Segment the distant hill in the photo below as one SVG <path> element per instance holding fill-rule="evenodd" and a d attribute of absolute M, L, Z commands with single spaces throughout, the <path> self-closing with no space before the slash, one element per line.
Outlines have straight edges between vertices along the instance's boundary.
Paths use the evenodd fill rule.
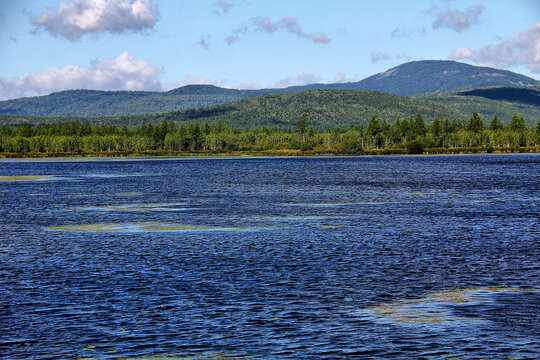
<path fill-rule="evenodd" d="M 5 114 L 43 116 L 86 116 L 90 117 L 115 116 L 154 113 L 161 113 L 176 110 L 201 107 L 230 102 L 254 96 L 266 94 L 265 91 L 227 89 L 209 85 L 190 85 L 164 92 L 124 91 L 69 90 L 59 92 L 44 96 L 28 97 L 4 101 L 0 101 L 0 113 Z"/>
<path fill-rule="evenodd" d="M 358 82 L 331 84 L 314 84 L 277 89 L 243 90 L 222 88 L 210 85 L 190 85 L 164 92 L 117 91 L 74 90 L 62 91 L 45 96 L 31 97 L 0 101 L 0 114 L 11 114 L 31 116 L 75 116 L 92 117 L 117 116 L 159 113 L 218 105 L 262 95 L 292 93 L 313 90 L 331 89 L 340 90 L 370 90 L 405 96 L 425 93 L 453 91 L 490 86 L 503 86 L 532 87 L 539 89 L 539 82 L 531 78 L 511 72 L 484 67 L 478 67 L 453 61 L 426 60 L 406 63 L 379 74 L 374 75 Z"/>
<path fill-rule="evenodd" d="M 443 92 L 482 87 L 497 86 L 531 87 L 540 83 L 534 79 L 513 72 L 485 67 L 474 66 L 454 61 L 432 60 L 408 62 L 355 83 L 339 84 L 339 88 L 381 91 L 404 96 L 409 96 L 422 93 Z"/>
<path fill-rule="evenodd" d="M 518 104 L 529 105 L 540 107 L 540 91 L 534 89 L 503 87 L 496 87 L 494 88 L 482 88 L 456 92 L 457 95 L 464 96 L 475 96 L 482 97 L 487 99 L 511 102 Z"/>
<path fill-rule="evenodd" d="M 529 127 L 535 126 L 540 120 L 540 91 L 532 88 L 494 87 L 448 92 L 421 94 L 415 96 L 412 98 L 437 102 L 453 108 L 458 109 L 462 112 L 470 114 L 476 111 L 484 118 L 484 122 L 489 122 L 494 116 L 498 116 L 503 123 L 508 124 L 513 115 L 517 114 L 524 117 L 526 122 Z"/>
<path fill-rule="evenodd" d="M 381 121 L 392 123 L 397 119 L 410 119 L 421 113 L 427 124 L 436 118 L 468 120 L 476 110 L 487 125 L 496 114 L 504 124 L 508 124 L 514 113 L 524 117 L 528 127 L 535 126 L 540 117 L 540 106 L 530 103 L 535 101 L 538 91 L 531 89 L 487 88 L 441 93 L 421 94 L 414 97 L 406 97 L 385 93 L 363 90 L 312 90 L 296 93 L 272 94 L 253 97 L 234 102 L 207 107 L 160 113 L 124 116 L 89 118 L 59 117 L 30 117 L 15 115 L 0 115 L 0 123 L 8 125 L 79 121 L 97 124 L 109 124 L 137 126 L 148 122 L 159 123 L 164 120 L 181 123 L 194 122 L 215 124 L 220 121 L 233 128 L 265 127 L 276 127 L 281 129 L 294 128 L 299 117 L 305 114 L 309 120 L 310 126 L 320 129 L 366 125 L 374 114 Z M 512 101 L 516 91 L 526 91 L 526 96 L 518 96 L 518 101 Z"/>
<path fill-rule="evenodd" d="M 228 126 L 236 128 L 259 127 L 276 127 L 282 129 L 295 128 L 299 117 L 305 114 L 309 120 L 309 126 L 319 129 L 326 129 L 338 127 L 343 128 L 356 125 L 366 125 L 374 114 L 381 121 L 385 120 L 392 124 L 397 118 L 414 118 L 418 113 L 422 114 L 427 123 L 436 117 L 447 117 L 468 118 L 472 114 L 467 114 L 448 106 L 430 100 L 416 99 L 378 92 L 370 91 L 340 90 L 309 90 L 298 93 L 275 94 L 254 97 L 227 104 L 216 105 L 211 107 L 178 111 L 149 117 L 145 116 L 132 116 L 130 120 L 137 118 L 143 121 L 149 121 L 158 122 L 164 119 L 180 122 L 194 122 L 214 124 L 221 122 Z"/>

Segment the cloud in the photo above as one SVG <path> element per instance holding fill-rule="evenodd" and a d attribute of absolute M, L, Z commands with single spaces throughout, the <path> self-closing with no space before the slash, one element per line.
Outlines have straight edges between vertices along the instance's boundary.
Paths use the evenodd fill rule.
<path fill-rule="evenodd" d="M 31 22 L 35 27 L 34 31 L 43 29 L 54 36 L 62 36 L 71 40 L 76 40 L 87 34 L 108 32 L 113 33 L 135 32 L 152 29 L 158 18 L 157 10 L 153 10 L 151 0 L 73 0 L 69 2 L 61 2 L 53 13 L 45 12 L 37 16 L 30 15 Z"/>
<path fill-rule="evenodd" d="M 485 9 L 484 5 L 479 4 L 468 6 L 465 12 L 453 9 L 448 6 L 445 9 L 441 9 L 435 5 L 425 12 L 429 14 L 435 14 L 436 18 L 432 25 L 433 29 L 437 29 L 445 27 L 460 32 L 470 27 L 479 21 L 479 17 Z"/>
<path fill-rule="evenodd" d="M 261 89 L 261 84 L 257 82 L 254 82 L 250 80 L 248 80 L 244 82 L 239 84 L 238 87 L 240 89 Z"/>
<path fill-rule="evenodd" d="M 209 50 L 210 41 L 211 39 L 211 35 L 207 35 L 205 36 L 201 36 L 199 40 L 195 44 L 200 46 L 208 50 Z"/>
<path fill-rule="evenodd" d="M 416 36 L 424 36 L 426 33 L 426 29 L 422 28 L 422 29 L 408 31 L 408 30 L 397 28 L 395 28 L 391 33 L 391 37 L 402 38 Z"/>
<path fill-rule="evenodd" d="M 331 39 L 323 33 L 314 33 L 312 34 L 304 32 L 296 19 L 288 16 L 282 18 L 281 20 L 274 22 L 268 17 L 263 16 L 261 17 L 253 17 L 251 20 L 251 26 L 247 26 L 234 30 L 232 35 L 228 36 L 225 40 L 229 45 L 240 40 L 241 35 L 250 32 L 257 32 L 274 33 L 281 29 L 299 38 L 309 39 L 315 43 L 324 44 L 330 43 Z"/>
<path fill-rule="evenodd" d="M 391 55 L 385 53 L 381 53 L 379 52 L 377 53 L 372 53 L 371 56 L 371 61 L 372 63 L 376 63 L 382 61 L 386 61 L 390 59 L 391 57 Z"/>
<path fill-rule="evenodd" d="M 313 74 L 309 73 L 302 73 L 293 78 L 294 77 L 287 77 L 280 80 L 275 83 L 274 88 L 282 88 L 301 85 L 306 85 L 319 82 L 321 78 Z"/>
<path fill-rule="evenodd" d="M 483 47 L 478 50 L 474 50 L 464 47 L 454 51 L 449 55 L 449 59 L 461 60 L 468 59 L 475 62 L 497 67 L 507 67 L 523 65 L 535 73 L 540 73 L 540 22 L 534 24 L 526 30 L 518 32 L 507 39 L 495 44 L 489 44 Z"/>
<path fill-rule="evenodd" d="M 241 35 L 242 35 L 248 32 L 250 30 L 246 27 L 241 27 L 243 28 L 238 28 L 233 31 L 233 33 L 224 40 L 228 45 L 230 45 L 240 40 Z"/>
<path fill-rule="evenodd" d="M 162 90 L 162 86 L 158 78 L 162 71 L 144 61 L 138 61 L 132 56 L 125 52 L 116 58 L 92 62 L 89 67 L 66 65 L 60 69 L 55 67 L 48 68 L 45 72 L 38 74 L 26 73 L 19 77 L 0 78 L 0 99 L 7 99 L 21 97 L 43 95 L 62 90 L 75 89 L 118 90 Z"/>
<path fill-rule="evenodd" d="M 392 60 L 405 61 L 411 60 L 410 59 L 410 57 L 405 55 L 393 55 L 386 53 L 376 52 L 378 53 L 372 53 L 371 56 L 371 62 L 374 63 Z"/>
<path fill-rule="evenodd" d="M 339 73 L 332 79 L 330 83 L 342 83 L 355 82 L 360 80 L 359 76 L 356 73 L 354 76 L 350 77 L 343 73 Z"/>
<path fill-rule="evenodd" d="M 219 15 L 223 15 L 228 13 L 231 9 L 237 5 L 236 1 L 230 1 L 220 0 L 213 5 L 217 8 L 213 11 L 214 14 Z"/>

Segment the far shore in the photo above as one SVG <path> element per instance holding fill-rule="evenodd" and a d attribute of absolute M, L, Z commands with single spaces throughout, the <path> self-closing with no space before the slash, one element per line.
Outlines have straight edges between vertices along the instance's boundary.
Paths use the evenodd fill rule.
<path fill-rule="evenodd" d="M 133 151 L 78 152 L 36 153 L 0 153 L 0 159 L 69 159 L 80 160 L 85 159 L 118 158 L 136 159 L 141 158 L 171 158 L 175 157 L 204 158 L 213 157 L 222 158 L 261 157 L 342 157 L 365 156 L 390 155 L 420 156 L 425 155 L 470 155 L 493 154 L 529 154 L 540 153 L 540 146 L 530 146 L 532 147 L 498 148 L 429 148 L 423 149 L 422 153 L 413 153 L 407 152 L 407 149 L 367 149 L 357 153 L 347 154 L 335 152 L 326 152 L 304 151 L 295 149 L 234 151 L 228 152 L 196 151 L 169 151 L 157 150 Z"/>

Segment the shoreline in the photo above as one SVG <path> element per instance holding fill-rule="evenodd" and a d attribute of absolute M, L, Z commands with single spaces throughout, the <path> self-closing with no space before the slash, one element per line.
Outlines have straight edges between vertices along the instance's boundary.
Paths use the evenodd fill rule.
<path fill-rule="evenodd" d="M 118 158 L 126 160 L 149 159 L 160 159 L 183 158 L 193 159 L 214 158 L 259 158 L 282 157 L 295 157 L 299 158 L 306 157 L 351 157 L 374 156 L 440 156 L 473 155 L 503 155 L 536 154 L 540 153 L 540 146 L 532 147 L 508 148 L 495 148 L 490 151 L 485 148 L 427 148 L 420 154 L 408 153 L 406 149 L 368 149 L 358 153 L 346 154 L 335 152 L 325 152 L 305 151 L 293 149 L 277 150 L 219 152 L 203 151 L 164 151 L 160 150 L 132 151 L 91 152 L 83 153 L 67 152 L 51 153 L 0 153 L 0 161 L 9 160 L 62 160 L 85 160 L 113 159 Z"/>

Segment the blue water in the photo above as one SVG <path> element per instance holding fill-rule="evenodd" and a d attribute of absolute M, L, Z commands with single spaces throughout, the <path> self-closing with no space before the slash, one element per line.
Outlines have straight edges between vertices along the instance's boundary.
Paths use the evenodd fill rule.
<path fill-rule="evenodd" d="M 172 356 L 176 358 L 249 359 L 447 359 L 532 359 L 540 357 L 540 155 L 485 155 L 479 156 L 403 157 L 187 159 L 60 161 L 0 161 L 0 208 L 0 359 L 74 359 L 80 357 L 102 359 Z M 16 175 L 50 175 L 42 180 L 5 181 Z M 394 317 L 392 308 L 402 312 Z"/>

